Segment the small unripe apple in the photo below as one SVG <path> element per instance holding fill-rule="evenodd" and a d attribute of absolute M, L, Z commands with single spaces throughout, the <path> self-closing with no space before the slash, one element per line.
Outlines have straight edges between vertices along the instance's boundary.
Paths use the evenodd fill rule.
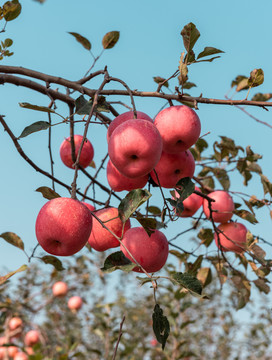
<path fill-rule="evenodd" d="M 214 222 L 224 223 L 229 221 L 232 218 L 234 209 L 235 209 L 234 203 L 231 196 L 230 196 L 228 192 L 222 190 L 218 190 L 218 191 L 211 192 L 208 196 L 216 201 L 211 202 L 211 206 L 212 210 L 213 210 L 212 215 Z M 210 219 L 210 213 L 208 200 L 204 199 L 203 202 L 203 210 L 207 218 Z"/>
<path fill-rule="evenodd" d="M 75 296 L 71 297 L 68 301 L 68 306 L 70 310 L 78 310 L 82 307 L 83 303 L 83 302 L 80 296 Z"/>
<path fill-rule="evenodd" d="M 201 206 L 203 202 L 203 198 L 200 196 L 194 193 L 193 193 L 183 201 L 184 210 L 180 213 L 176 213 L 177 216 L 184 217 L 190 217 L 194 215 Z M 178 200 L 179 196 L 179 195 L 177 191 L 175 191 L 175 195 Z M 194 189 L 201 192 L 201 190 L 197 187 Z"/>
<path fill-rule="evenodd" d="M 107 133 L 107 141 L 109 141 L 109 139 L 113 131 L 121 124 L 128 120 L 130 120 L 134 119 L 134 112 L 132 111 L 128 111 L 117 116 L 111 123 L 108 128 Z M 138 111 L 136 111 L 137 117 L 137 119 L 141 119 L 151 121 L 149 122 L 153 122 L 153 120 L 146 114 L 142 112 Z"/>
<path fill-rule="evenodd" d="M 134 189 L 143 188 L 146 184 L 148 180 L 148 175 L 145 175 L 141 177 L 131 178 L 127 177 L 119 172 L 117 168 L 112 164 L 111 160 L 109 160 L 107 166 L 107 178 L 109 185 L 113 191 L 119 192 L 122 191 L 130 191 Z"/>
<path fill-rule="evenodd" d="M 65 282 L 61 281 L 55 282 L 52 288 L 53 295 L 56 297 L 61 297 L 66 295 L 68 291 L 68 286 Z"/>
<path fill-rule="evenodd" d="M 30 347 L 36 344 L 40 341 L 40 335 L 39 331 L 35 330 L 31 330 L 26 333 L 24 340 L 26 346 L 30 346 Z"/>
<path fill-rule="evenodd" d="M 157 164 L 160 158 L 162 150 L 162 141 L 161 136 L 154 124 L 147 120 L 134 119 L 125 121 L 114 130 L 109 140 L 108 149 L 109 157 L 116 168 L 125 176 L 133 178 L 140 177 L 148 174 Z"/>
<path fill-rule="evenodd" d="M 36 220 L 36 234 L 38 242 L 45 251 L 53 255 L 62 256 L 67 256 L 75 254 L 83 248 L 87 242 L 92 229 L 92 215 L 86 206 L 79 201 L 69 198 L 63 198 L 55 198 L 47 202 L 41 209 Z"/>
<path fill-rule="evenodd" d="M 93 228 L 88 241 L 91 247 L 97 251 L 104 251 L 113 248 L 117 247 L 121 244 L 119 242 L 107 229 L 103 228 L 101 224 L 93 217 Z M 118 216 L 118 209 L 113 207 L 102 209 L 95 212 L 95 215 L 103 222 L 105 222 L 105 226 L 113 232 L 116 236 L 121 237 L 122 233 L 123 224 L 121 220 Z M 125 223 L 124 234 L 130 227 L 130 219 Z"/>
<path fill-rule="evenodd" d="M 194 175 L 195 167 L 195 162 L 193 156 L 189 150 L 175 154 L 170 154 L 163 151 L 160 159 L 158 163 L 155 168 L 155 170 L 159 178 L 160 183 L 161 187 L 168 188 L 174 188 L 179 180 L 186 177 L 191 177 Z M 150 174 L 155 183 L 158 184 L 157 177 L 153 170 Z"/>
<path fill-rule="evenodd" d="M 138 263 L 144 268 L 146 272 L 151 273 L 159 271 L 165 264 L 168 256 L 169 250 L 168 242 L 164 234 L 158 230 L 157 230 L 149 236 L 143 227 L 136 227 L 128 230 L 125 234 L 122 240 L 122 244 L 120 247 L 120 249 L 127 258 L 133 262 L 134 261 L 125 248 L 126 247 L 130 252 Z M 144 272 L 137 265 L 132 271 L 139 272 Z"/>
<path fill-rule="evenodd" d="M 22 352 L 18 352 L 14 357 L 14 360 L 28 360 L 28 355 L 26 353 Z"/>
<path fill-rule="evenodd" d="M 195 144 L 199 137 L 201 129 L 201 124 L 198 116 L 194 110 L 184 105 L 178 106 L 172 106 L 163 110 L 159 112 L 154 121 L 155 125 L 159 131 L 163 140 L 163 151 L 170 153 L 176 153 L 187 150 L 194 144 Z"/>
<path fill-rule="evenodd" d="M 218 240 L 218 236 L 215 232 L 214 237 L 216 244 L 221 250 L 225 252 L 230 251 L 240 254 L 245 251 L 246 247 L 247 239 L 247 229 L 244 225 L 240 223 L 232 222 L 228 223 L 219 224 L 218 229 L 224 233 L 219 233 L 219 238 L 220 246 Z"/>
<path fill-rule="evenodd" d="M 9 320 L 8 326 L 11 331 L 15 330 L 21 327 L 22 327 L 23 323 L 22 319 L 18 317 L 14 317 Z"/>
<path fill-rule="evenodd" d="M 60 147 L 60 155 L 61 159 L 66 166 L 70 168 L 74 168 L 73 167 L 74 162 L 72 158 L 71 141 L 70 137 L 65 139 L 62 143 Z M 86 138 L 81 152 L 79 163 L 83 168 L 85 168 L 90 165 L 93 159 L 94 155 L 94 150 L 91 142 L 87 139 Z M 75 154 L 76 159 L 82 142 L 83 136 L 79 135 L 74 135 L 75 153 Z"/>

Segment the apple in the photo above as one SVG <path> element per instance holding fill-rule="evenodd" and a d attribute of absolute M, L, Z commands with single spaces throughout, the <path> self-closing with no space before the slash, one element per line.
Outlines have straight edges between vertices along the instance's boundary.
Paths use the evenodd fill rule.
<path fill-rule="evenodd" d="M 0 360 L 4 360 L 7 354 L 7 347 L 1 346 L 0 347 Z"/>
<path fill-rule="evenodd" d="M 124 190 L 129 191 L 136 189 L 141 188 L 145 186 L 148 180 L 148 175 L 140 176 L 142 177 L 131 178 L 127 177 L 119 172 L 116 168 L 109 159 L 107 166 L 107 178 L 109 185 L 113 191 L 119 192 Z"/>
<path fill-rule="evenodd" d="M 22 327 L 23 323 L 22 319 L 18 317 L 14 317 L 10 319 L 8 324 L 9 330 L 13 331 L 21 327 Z"/>
<path fill-rule="evenodd" d="M 203 203 L 203 198 L 200 196 L 194 193 L 193 193 L 183 201 L 184 210 L 180 213 L 177 213 L 177 216 L 182 217 L 189 217 L 193 216 L 202 205 Z M 179 195 L 177 191 L 175 191 L 175 195 L 178 200 L 179 196 Z M 200 188 L 196 187 L 194 189 L 201 192 Z"/>
<path fill-rule="evenodd" d="M 65 282 L 61 281 L 55 282 L 52 288 L 53 295 L 56 297 L 61 297 L 66 295 L 68 291 L 68 286 Z"/>
<path fill-rule="evenodd" d="M 36 344 L 40 341 L 40 335 L 39 331 L 35 330 L 31 330 L 27 332 L 24 339 L 25 345 L 30 347 Z"/>
<path fill-rule="evenodd" d="M 83 302 L 80 296 L 75 296 L 71 297 L 68 301 L 68 306 L 70 310 L 78 310 L 82 307 L 83 303 Z"/>
<path fill-rule="evenodd" d="M 128 120 L 130 120 L 134 119 L 134 112 L 132 111 L 128 111 L 117 116 L 110 124 L 107 131 L 107 140 L 109 143 L 109 139 L 112 133 L 115 129 L 117 127 L 121 124 Z M 153 120 L 146 114 L 142 112 L 138 111 L 136 111 L 137 117 L 137 119 L 141 119 L 151 121 L 149 122 L 153 122 Z"/>
<path fill-rule="evenodd" d="M 95 207 L 92 205 L 88 203 L 84 202 L 81 202 L 91 211 L 95 211 Z"/>
<path fill-rule="evenodd" d="M 157 164 L 160 158 L 162 150 L 162 140 L 160 134 L 154 124 L 147 120 L 135 119 L 126 121 L 117 127 L 113 132 L 109 140 L 108 149 L 109 157 L 116 168 L 124 175 L 131 178 L 141 177 L 148 174 Z"/>
<path fill-rule="evenodd" d="M 215 232 L 214 237 L 215 241 L 218 248 L 225 252 L 230 251 L 240 254 L 245 251 L 246 247 L 247 239 L 247 229 L 244 225 L 240 223 L 232 222 L 228 223 L 219 224 L 218 229 L 224 232 L 219 234 L 219 238 L 220 246 L 218 243 L 218 237 Z"/>
<path fill-rule="evenodd" d="M 94 218 L 93 219 L 93 228 L 88 241 L 91 247 L 97 251 L 104 251 L 113 248 L 118 247 L 120 244 L 118 240 Z M 123 224 L 121 220 L 118 216 L 118 209 L 114 207 L 109 207 L 96 211 L 95 214 L 111 231 L 119 237 L 121 237 L 122 233 Z M 125 224 L 124 233 L 131 227 L 129 219 Z"/>
<path fill-rule="evenodd" d="M 127 230 L 122 240 L 120 248 L 123 253 L 129 260 L 134 261 L 129 254 L 125 248 L 126 247 L 130 252 L 138 263 L 144 268 L 146 272 L 151 273 L 159 271 L 165 264 L 169 253 L 169 248 L 167 239 L 163 233 L 158 230 L 156 230 L 149 236 L 143 227 L 135 227 Z M 132 271 L 139 272 L 144 272 L 137 265 Z"/>
<path fill-rule="evenodd" d="M 211 201 L 211 205 L 212 211 L 213 209 L 212 215 L 214 222 L 223 223 L 227 222 L 232 218 L 234 209 L 235 209 L 234 203 L 231 196 L 230 196 L 228 192 L 221 190 L 217 190 L 208 194 L 208 196 L 216 201 L 212 202 Z M 204 199 L 203 202 L 203 210 L 207 218 L 210 219 L 210 212 L 208 204 L 208 200 Z"/>
<path fill-rule="evenodd" d="M 94 150 L 91 142 L 87 139 L 86 138 L 81 152 L 79 163 L 83 168 L 85 168 L 90 165 L 93 159 L 94 155 Z M 71 141 L 70 137 L 65 139 L 62 143 L 60 147 L 60 156 L 62 161 L 67 167 L 72 168 L 73 168 L 74 162 L 72 159 Z M 75 153 L 76 159 L 78 154 L 80 146 L 82 142 L 83 136 L 79 135 L 74 135 Z"/>
<path fill-rule="evenodd" d="M 26 353 L 22 352 L 18 352 L 14 357 L 14 360 L 28 360 L 28 355 Z"/>
<path fill-rule="evenodd" d="M 19 349 L 15 346 L 9 346 L 8 349 L 8 356 L 12 358 L 16 357 L 15 356 L 19 351 Z"/>
<path fill-rule="evenodd" d="M 170 153 L 176 153 L 187 150 L 194 144 L 195 144 L 199 137 L 201 129 L 201 124 L 198 116 L 194 110 L 184 105 L 178 106 L 172 106 L 163 110 L 159 112 L 154 121 L 154 125 L 156 126 L 160 133 L 163 141 L 163 151 Z"/>
<path fill-rule="evenodd" d="M 186 177 L 191 177 L 194 175 L 195 167 L 195 162 L 193 156 L 189 150 L 175 154 L 170 154 L 163 151 L 160 160 L 156 166 L 155 169 L 159 178 L 160 185 L 165 188 L 174 188 L 180 179 Z M 153 170 L 150 175 L 156 184 L 158 184 L 156 175 Z"/>
<path fill-rule="evenodd" d="M 32 347 L 25 347 L 25 350 L 28 355 L 34 355 L 34 351 Z"/>
<path fill-rule="evenodd" d="M 79 201 L 69 198 L 58 197 L 48 201 L 41 209 L 36 220 L 36 236 L 39 243 L 44 250 L 52 255 L 63 256 L 67 256 L 75 254 L 83 248 L 87 242 L 92 229 L 92 215 L 86 206 Z"/>
<path fill-rule="evenodd" d="M 152 347 L 154 347 L 158 345 L 158 341 L 154 338 L 150 340 L 150 343 Z"/>

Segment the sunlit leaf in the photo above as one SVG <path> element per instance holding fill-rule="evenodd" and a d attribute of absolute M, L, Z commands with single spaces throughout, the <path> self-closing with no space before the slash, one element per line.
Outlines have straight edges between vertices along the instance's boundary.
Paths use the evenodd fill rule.
<path fill-rule="evenodd" d="M 271 99 L 272 97 L 272 93 L 258 93 L 254 95 L 251 100 L 254 101 L 267 101 Z"/>
<path fill-rule="evenodd" d="M 152 195 L 149 191 L 141 189 L 136 189 L 131 191 L 126 195 L 126 196 L 120 203 L 118 208 L 119 214 L 119 216 L 123 223 L 125 223 L 138 207 L 140 206 L 149 199 Z"/>
<path fill-rule="evenodd" d="M 1 285 L 7 281 L 10 277 L 19 272 L 25 271 L 27 269 L 27 265 L 22 265 L 20 268 L 7 274 L 8 275 L 0 276 L 0 285 Z"/>
<path fill-rule="evenodd" d="M 11 1 L 7 1 L 2 7 L 3 15 L 6 21 L 11 21 L 18 17 L 20 15 L 21 11 L 21 5 L 18 0 L 13 0 Z"/>
<path fill-rule="evenodd" d="M 165 80 L 167 79 L 158 76 L 157 77 L 153 77 L 153 80 L 158 84 L 159 84 L 163 83 L 163 87 L 164 86 L 168 88 L 169 86 L 168 81 Z"/>
<path fill-rule="evenodd" d="M 255 70 L 251 71 L 250 76 L 248 80 L 248 83 L 249 87 L 256 87 L 260 85 L 264 82 L 264 73 L 262 69 L 253 69 Z"/>
<path fill-rule="evenodd" d="M 208 56 L 220 53 L 224 53 L 224 51 L 222 51 L 213 47 L 205 47 L 203 51 L 197 56 L 197 60 L 198 59 Z"/>
<path fill-rule="evenodd" d="M 67 32 L 70 34 L 86 49 L 89 50 L 91 50 L 91 44 L 89 40 L 81 35 L 75 32 Z"/>
<path fill-rule="evenodd" d="M 40 187 L 35 190 L 35 191 L 40 192 L 43 196 L 45 198 L 49 200 L 60 197 L 61 196 L 52 189 L 48 187 L 44 186 L 42 187 Z"/>
<path fill-rule="evenodd" d="M 44 106 L 40 106 L 32 104 L 25 102 L 21 102 L 23 103 L 19 103 L 20 107 L 22 107 L 28 109 L 44 112 L 51 113 L 55 113 L 55 110 L 52 109 Z"/>
<path fill-rule="evenodd" d="M 4 232 L 6 233 L 2 233 L 0 236 L 1 237 L 7 242 L 12 245 L 17 247 L 22 250 L 24 250 L 24 244 L 21 238 L 16 234 L 12 232 Z"/>
<path fill-rule="evenodd" d="M 120 32 L 118 31 L 112 31 L 105 34 L 102 40 L 102 44 L 104 49 L 109 49 L 113 48 L 118 41 L 120 36 Z"/>

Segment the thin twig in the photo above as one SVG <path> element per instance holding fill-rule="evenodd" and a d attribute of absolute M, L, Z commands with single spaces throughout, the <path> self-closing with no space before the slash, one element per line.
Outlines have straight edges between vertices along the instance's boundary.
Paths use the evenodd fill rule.
<path fill-rule="evenodd" d="M 118 337 L 117 342 L 115 348 L 114 354 L 113 355 L 112 360 L 115 360 L 116 358 L 116 356 L 118 348 L 121 338 L 123 334 L 122 329 L 125 319 L 125 315 L 124 315 L 122 320 L 120 324 L 119 334 Z"/>

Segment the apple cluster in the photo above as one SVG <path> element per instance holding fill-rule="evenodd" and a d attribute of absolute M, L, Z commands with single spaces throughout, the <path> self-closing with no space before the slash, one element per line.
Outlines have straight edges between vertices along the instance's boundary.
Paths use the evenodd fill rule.
<path fill-rule="evenodd" d="M 107 132 L 107 136 L 109 160 L 107 166 L 107 179 L 112 191 L 128 191 L 144 187 L 150 176 L 157 185 L 167 189 L 174 188 L 180 179 L 187 177 L 193 177 L 195 169 L 195 162 L 192 154 L 189 149 L 195 144 L 199 137 L 201 129 L 200 119 L 194 110 L 184 105 L 168 107 L 159 112 L 153 121 L 146 113 L 129 111 L 116 117 L 111 123 Z M 150 237 L 142 227 L 131 228 L 130 219 L 124 225 L 118 215 L 118 209 L 114 207 L 109 207 L 97 210 L 90 204 L 69 198 L 55 198 L 46 203 L 39 212 L 36 222 L 36 232 L 37 240 L 44 250 L 53 255 L 62 256 L 73 255 L 79 251 L 88 243 L 95 251 L 104 251 L 118 247 L 128 259 L 139 264 L 148 272 L 156 272 L 164 266 L 168 256 L 168 241 L 162 232 L 155 230 Z M 246 228 L 241 224 L 229 222 L 233 214 L 234 206 L 232 199 L 226 191 L 216 191 L 208 195 L 215 201 L 211 203 L 211 210 L 209 203 L 200 196 L 194 193 L 184 201 L 184 211 L 177 215 L 183 217 L 192 216 L 201 206 L 208 219 L 212 216 L 212 221 L 221 223 L 215 238 L 216 244 L 224 251 L 242 252 L 245 244 Z M 94 150 L 90 141 L 85 138 L 79 160 L 80 167 L 85 168 L 91 164 L 94 154 Z M 72 149 L 71 138 L 66 138 L 60 146 L 60 157 L 65 165 L 73 169 Z M 83 139 L 82 135 L 74 135 L 74 142 L 75 158 L 77 158 Z M 135 266 L 134 271 L 141 272 L 142 268 Z"/>

